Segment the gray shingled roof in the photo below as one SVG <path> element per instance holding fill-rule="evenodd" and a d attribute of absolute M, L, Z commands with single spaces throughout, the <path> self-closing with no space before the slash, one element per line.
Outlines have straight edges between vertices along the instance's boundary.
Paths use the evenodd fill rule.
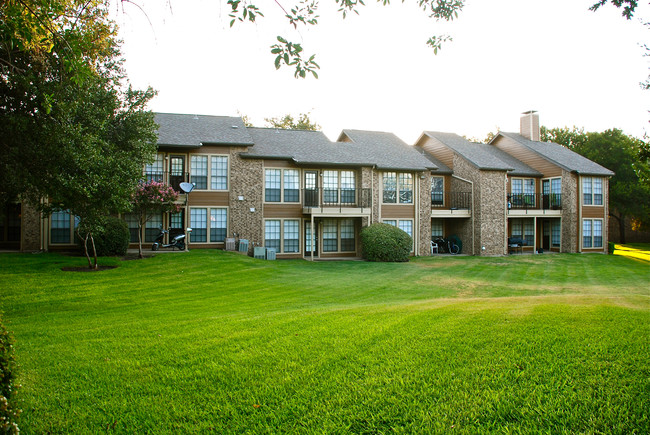
<path fill-rule="evenodd" d="M 516 133 L 499 132 L 499 134 L 514 140 L 543 157 L 547 160 L 569 171 L 584 175 L 613 176 L 614 172 L 561 145 L 555 143 L 549 142 L 532 141 Z"/>
<path fill-rule="evenodd" d="M 433 163 L 438 168 L 435 172 L 439 174 L 443 174 L 450 175 L 454 172 L 446 165 L 434 156 L 420 147 L 416 147 L 416 151 L 417 150 L 425 157 Z"/>
<path fill-rule="evenodd" d="M 344 130 L 341 134 L 340 139 L 345 135 L 353 141 L 351 142 L 344 142 L 343 146 L 349 147 L 351 152 L 365 160 L 380 169 L 401 170 L 414 170 L 421 171 L 438 169 L 438 165 L 421 153 L 414 147 L 407 144 L 392 133 L 358 130 Z"/>
<path fill-rule="evenodd" d="M 189 147 L 193 148 L 202 146 L 203 144 L 220 145 L 232 145 L 251 146 L 253 142 L 241 118 L 237 117 L 215 116 L 163 113 L 154 113 L 155 121 L 159 126 L 158 131 L 158 146 Z"/>

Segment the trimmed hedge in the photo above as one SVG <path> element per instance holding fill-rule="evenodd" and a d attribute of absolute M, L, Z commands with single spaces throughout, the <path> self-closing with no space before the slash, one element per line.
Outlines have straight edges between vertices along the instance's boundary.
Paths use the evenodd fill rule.
<path fill-rule="evenodd" d="M 105 226 L 101 232 L 93 235 L 96 251 L 98 256 L 122 256 L 126 254 L 130 240 L 130 234 L 128 225 L 123 219 L 111 216 L 107 218 Z M 92 254 L 92 248 L 90 240 L 88 240 L 88 249 Z M 79 244 L 83 251 L 83 241 L 80 239 Z"/>
<path fill-rule="evenodd" d="M 404 231 L 392 225 L 381 223 L 375 223 L 363 229 L 361 233 L 362 253 L 364 258 L 370 261 L 393 262 L 404 262 L 409 261 L 409 255 L 412 249 L 413 241 L 411 237 Z"/>
<path fill-rule="evenodd" d="M 15 383 L 15 362 L 13 350 L 13 340 L 9 333 L 4 326 L 0 316 L 0 433 L 5 434 L 19 434 L 19 429 L 17 425 L 17 420 L 21 410 L 14 408 L 16 387 Z"/>

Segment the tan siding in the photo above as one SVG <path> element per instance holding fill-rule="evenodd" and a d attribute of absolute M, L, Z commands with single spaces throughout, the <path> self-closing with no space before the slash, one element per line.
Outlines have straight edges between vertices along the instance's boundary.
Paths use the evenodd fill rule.
<path fill-rule="evenodd" d="M 557 177 L 562 175 L 562 168 L 550 162 L 536 153 L 513 140 L 507 137 L 499 136 L 497 140 L 494 143 L 496 147 L 511 155 L 543 174 L 543 177 Z"/>
<path fill-rule="evenodd" d="M 265 168 L 296 168 L 296 165 L 289 161 L 279 160 L 264 160 L 264 164 Z"/>
<path fill-rule="evenodd" d="M 229 206 L 229 192 L 225 191 L 214 192 L 206 191 L 194 191 L 189 195 L 188 202 L 189 206 Z M 181 201 L 184 195 L 180 195 Z"/>
<path fill-rule="evenodd" d="M 264 218 L 302 218 L 302 208 L 300 204 L 274 204 L 266 203 L 264 206 Z"/>
<path fill-rule="evenodd" d="M 450 148 L 446 146 L 436 139 L 426 136 L 415 145 L 421 146 L 424 150 L 428 152 L 438 159 L 450 168 L 453 169 L 453 152 Z"/>
<path fill-rule="evenodd" d="M 586 219 L 587 218 L 591 219 L 592 218 L 604 218 L 604 214 L 605 208 L 601 206 L 583 206 L 582 213 L 582 217 Z"/>
<path fill-rule="evenodd" d="M 204 145 L 197 149 L 190 151 L 189 155 L 229 155 L 232 147 L 224 146 L 209 146 Z M 241 151 L 241 147 L 237 148 Z"/>
<path fill-rule="evenodd" d="M 400 205 L 382 204 L 382 219 L 413 219 L 415 216 L 415 209 L 414 205 Z"/>

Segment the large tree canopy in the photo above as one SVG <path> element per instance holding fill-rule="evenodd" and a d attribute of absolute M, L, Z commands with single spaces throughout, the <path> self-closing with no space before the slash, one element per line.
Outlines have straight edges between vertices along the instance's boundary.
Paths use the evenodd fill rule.
<path fill-rule="evenodd" d="M 108 213 L 128 209 L 131 194 L 142 173 L 143 164 L 152 159 L 156 144 L 155 125 L 152 114 L 144 108 L 154 94 L 152 90 L 136 91 L 129 87 L 122 69 L 115 25 L 108 19 L 107 2 L 98 0 L 8 0 L 0 3 L 0 201 L 10 201 L 19 197 L 40 206 L 43 210 L 66 209 L 80 218 L 80 227 L 87 238 Z"/>

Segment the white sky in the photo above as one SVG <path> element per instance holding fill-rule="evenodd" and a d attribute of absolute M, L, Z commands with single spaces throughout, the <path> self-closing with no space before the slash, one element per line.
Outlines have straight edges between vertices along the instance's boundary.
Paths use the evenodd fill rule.
<path fill-rule="evenodd" d="M 639 83 L 648 77 L 649 58 L 639 44 L 649 42 L 650 31 L 637 18 L 650 21 L 650 9 L 644 1 L 632 22 L 622 18 L 618 9 L 608 6 L 594 13 L 587 8 L 597 0 L 468 0 L 457 21 L 442 24 L 427 18 L 412 0 L 383 7 L 368 0 L 358 15 L 340 19 L 334 0 L 321 0 L 319 25 L 302 28 L 298 34 L 286 22 L 274 1 L 258 0 L 254 2 L 266 15 L 255 24 L 238 23 L 230 30 L 226 0 L 137 0 L 149 18 L 129 3 L 115 17 L 120 27 L 127 74 L 135 88 L 152 87 L 160 92 L 150 105 L 152 111 L 233 116 L 247 114 L 255 125 L 263 126 L 264 118 L 309 112 L 330 139 L 335 140 L 343 128 L 390 131 L 412 144 L 424 129 L 451 132 L 482 139 L 492 130 L 518 131 L 520 112 L 532 109 L 540 111 L 540 123 L 549 127 L 578 126 L 594 132 L 616 127 L 638 138 L 650 130 L 650 91 L 641 91 Z M 316 53 L 320 79 L 294 79 L 291 68 L 275 70 L 269 48 L 278 34 L 303 44 L 306 53 Z M 454 38 L 435 55 L 425 43 L 430 36 L 447 32 Z M 280 0 L 287 8 L 293 3 Z"/>

